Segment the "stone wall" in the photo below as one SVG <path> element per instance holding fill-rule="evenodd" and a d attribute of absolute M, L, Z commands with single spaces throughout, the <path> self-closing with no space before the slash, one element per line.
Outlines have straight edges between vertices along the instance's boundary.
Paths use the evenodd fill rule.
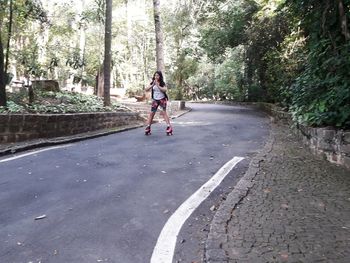
<path fill-rule="evenodd" d="M 330 162 L 342 165 L 349 169 L 350 169 L 350 131 L 338 130 L 331 128 L 314 128 L 305 126 L 299 124 L 297 131 L 304 143 L 309 146 L 309 147 L 313 153 L 324 157 Z"/>
<path fill-rule="evenodd" d="M 331 127 L 319 128 L 309 127 L 304 125 L 298 124 L 293 123 L 292 118 L 290 113 L 284 111 L 280 108 L 272 104 L 264 103 L 258 103 L 257 106 L 264 111 L 270 114 L 274 118 L 279 121 L 283 120 L 281 121 L 288 123 L 292 127 L 296 134 L 300 137 L 304 144 L 308 146 L 313 154 L 318 155 L 324 158 L 333 163 L 344 166 L 350 170 L 350 130 L 338 130 Z"/>
<path fill-rule="evenodd" d="M 89 113 L 67 114 L 0 114 L 0 144 L 5 143 L 16 142 L 41 138 L 51 138 L 55 137 L 66 136 L 103 129 L 114 128 L 120 126 L 143 121 L 139 114 L 128 112 L 104 112 L 102 113 Z"/>
<path fill-rule="evenodd" d="M 170 107 L 171 109 L 169 110 L 174 111 L 180 111 L 185 109 L 185 101 L 174 100 L 170 102 Z"/>

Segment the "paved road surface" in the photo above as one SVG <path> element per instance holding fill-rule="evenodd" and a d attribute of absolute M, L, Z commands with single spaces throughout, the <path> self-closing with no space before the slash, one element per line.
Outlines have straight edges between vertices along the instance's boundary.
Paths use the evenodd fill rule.
<path fill-rule="evenodd" d="M 142 128 L 72 144 L 0 163 L 0 262 L 12 263 L 43 262 L 57 263 L 68 262 L 116 262 L 124 263 L 149 262 L 159 234 L 167 220 L 177 208 L 182 203 L 207 181 L 228 161 L 235 156 L 246 157 L 227 177 L 222 184 L 193 214 L 186 223 L 180 233 L 175 259 L 196 260 L 201 257 L 200 247 L 212 216 L 210 208 L 214 205 L 218 205 L 220 201 L 247 168 L 249 157 L 261 148 L 267 136 L 269 127 L 267 117 L 250 109 L 245 107 L 192 104 L 193 111 L 179 118 L 174 121 L 174 136 L 165 136 L 165 124 L 153 125 L 152 136 L 144 136 Z M 46 218 L 35 220 L 35 218 L 46 214 Z"/>

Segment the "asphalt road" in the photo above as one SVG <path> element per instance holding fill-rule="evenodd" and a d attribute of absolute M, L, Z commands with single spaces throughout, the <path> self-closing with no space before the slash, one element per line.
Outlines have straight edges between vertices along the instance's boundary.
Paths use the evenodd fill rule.
<path fill-rule="evenodd" d="M 193 214 L 185 224 L 180 233 L 174 261 L 190 262 L 201 259 L 203 243 L 214 211 L 213 206 L 217 206 L 234 185 L 247 168 L 251 156 L 262 147 L 269 131 L 268 120 L 265 115 L 247 107 L 192 104 L 193 111 L 173 121 L 174 136 L 165 136 L 165 123 L 153 125 L 152 136 L 145 136 L 141 128 L 72 144 L 64 147 L 45 151 L 0 163 L 0 262 L 9 263 L 47 262 L 54 263 L 71 262 L 76 263 L 109 262 L 126 263 L 149 262 L 158 237 L 164 225 L 173 212 L 190 196 L 213 176 L 224 164 L 235 156 L 246 157 L 236 168 L 232 170 L 220 186 Z M 43 219 L 34 220 L 41 215 L 45 215 Z"/>

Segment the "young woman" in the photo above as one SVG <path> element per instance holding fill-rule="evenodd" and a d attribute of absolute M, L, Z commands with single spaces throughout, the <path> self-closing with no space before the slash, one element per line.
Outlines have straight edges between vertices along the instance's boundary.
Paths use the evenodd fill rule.
<path fill-rule="evenodd" d="M 161 114 L 163 115 L 164 119 L 167 124 L 167 128 L 166 131 L 167 135 L 172 135 L 173 130 L 168 116 L 166 110 L 167 102 L 168 98 L 166 93 L 167 89 L 165 83 L 163 79 L 163 76 L 161 71 L 156 71 L 149 86 L 144 90 L 148 91 L 151 90 L 152 92 L 152 102 L 151 111 L 148 118 L 146 130 L 145 128 L 145 134 L 147 135 L 151 134 L 151 126 L 154 116 L 157 111 L 158 107 L 162 108 Z"/>

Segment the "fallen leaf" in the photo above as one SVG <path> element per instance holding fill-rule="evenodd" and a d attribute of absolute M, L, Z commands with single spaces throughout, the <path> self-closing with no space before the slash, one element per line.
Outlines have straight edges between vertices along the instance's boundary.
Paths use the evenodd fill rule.
<path fill-rule="evenodd" d="M 165 171 L 164 171 L 160 171 L 164 174 L 168 173 Z"/>

